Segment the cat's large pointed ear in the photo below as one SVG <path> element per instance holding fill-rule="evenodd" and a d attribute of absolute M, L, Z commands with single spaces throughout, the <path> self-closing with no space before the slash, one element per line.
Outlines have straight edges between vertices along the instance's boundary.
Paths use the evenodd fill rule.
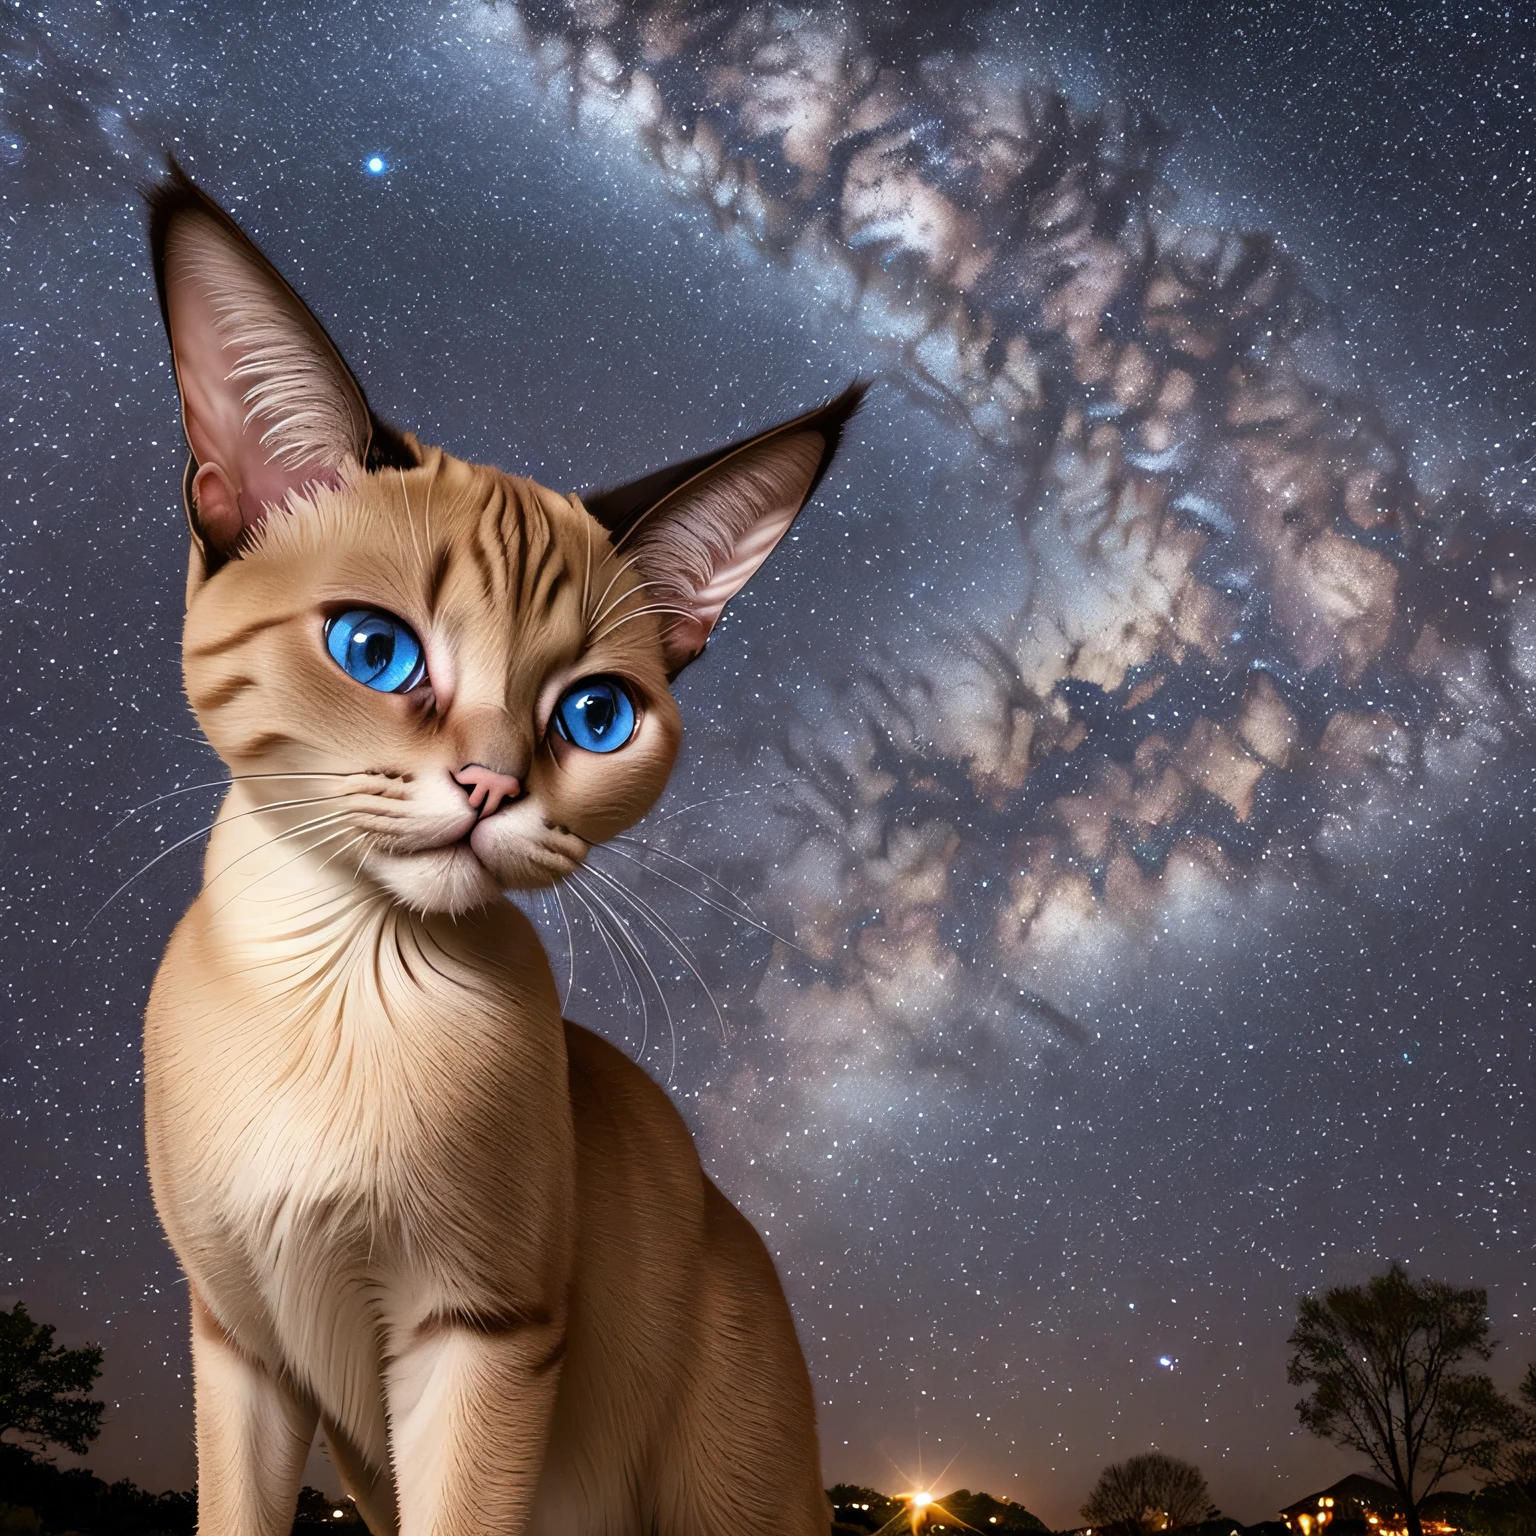
<path fill-rule="evenodd" d="M 862 399 L 868 385 L 857 382 L 828 404 L 756 435 L 622 486 L 583 498 L 586 507 L 610 533 L 617 551 L 630 557 L 644 579 L 646 600 L 659 614 L 668 673 L 674 676 L 700 654 L 725 605 L 737 594 L 782 539 L 828 468 L 846 423 Z"/>
<path fill-rule="evenodd" d="M 146 193 L 154 271 L 181 399 L 184 428 L 192 458 L 185 481 L 194 536 L 203 544 L 208 569 L 236 554 L 242 537 L 295 492 L 315 483 L 337 485 L 349 471 L 368 463 L 376 434 L 390 461 L 416 462 L 403 439 L 375 419 L 352 373 L 314 315 L 237 225 L 171 159 L 167 176 Z"/>

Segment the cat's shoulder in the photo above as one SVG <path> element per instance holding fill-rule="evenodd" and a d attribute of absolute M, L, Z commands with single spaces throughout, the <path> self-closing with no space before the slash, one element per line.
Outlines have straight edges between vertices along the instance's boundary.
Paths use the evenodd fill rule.
<path fill-rule="evenodd" d="M 691 1138 L 684 1122 L 664 1089 L 625 1053 L 595 1033 L 567 1019 L 564 1023 L 570 1076 L 572 1108 L 578 1122 L 626 1120 L 640 1122 L 669 1138 L 679 1137 L 691 1145 Z"/>
<path fill-rule="evenodd" d="M 578 1083 L 604 1086 L 671 1104 L 665 1092 L 643 1069 L 621 1050 L 596 1033 L 570 1020 L 563 1020 L 573 1091 Z"/>

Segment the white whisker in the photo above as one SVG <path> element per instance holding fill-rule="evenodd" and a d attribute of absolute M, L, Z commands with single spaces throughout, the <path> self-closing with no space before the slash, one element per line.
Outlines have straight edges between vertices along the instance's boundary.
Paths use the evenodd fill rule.
<path fill-rule="evenodd" d="M 340 794 L 277 802 L 256 809 L 261 811 L 291 808 L 322 803 L 331 800 L 352 798 L 351 792 L 344 792 Z M 256 851 L 254 848 L 238 855 L 214 876 L 205 879 L 203 888 L 209 887 L 228 870 Z M 287 836 L 290 832 L 323 824 L 332 817 L 348 814 L 343 810 L 299 824 L 299 827 L 278 835 Z M 227 819 L 231 821 L 256 813 L 248 810 Z M 259 843 L 256 848 L 265 847 L 268 843 Z M 216 820 L 214 827 L 220 825 Z"/>
<path fill-rule="evenodd" d="M 359 842 L 372 835 L 367 830 L 358 833 L 346 843 L 343 844 L 324 860 L 319 867 L 322 871 L 334 859 Z M 303 850 L 288 863 L 294 862 L 303 856 L 305 852 L 312 851 L 323 845 L 324 841 L 329 841 L 332 836 L 342 835 L 347 829 L 343 828 L 334 834 L 330 834 L 326 837 L 318 840 L 310 849 Z M 322 907 L 334 898 L 327 892 L 316 905 L 302 910 L 299 915 L 303 916 Z M 258 898 L 262 900 L 280 900 L 289 899 L 290 895 L 271 898 Z M 252 886 L 268 876 L 263 875 L 252 882 Z M 352 884 L 356 886 L 356 872 L 354 872 Z M 249 891 L 252 887 L 248 885 L 244 890 Z M 288 867 L 286 863 L 278 869 Z M 271 871 L 267 873 L 275 873 L 279 871 Z"/>
<path fill-rule="evenodd" d="M 600 602 L 598 606 L 598 611 L 593 614 L 589 622 L 589 629 L 600 622 L 631 598 L 649 588 L 664 585 L 660 578 L 637 582 L 614 599 L 612 603 L 605 606 Z M 611 581 L 608 590 L 614 585 Z"/>
<path fill-rule="evenodd" d="M 651 905 L 611 874 L 592 865 L 587 865 L 588 871 L 606 884 L 631 905 L 640 916 L 673 950 L 692 974 L 710 1002 L 720 1029 L 722 1040 L 729 1041 L 729 1032 L 721 1010 L 710 987 L 699 970 L 689 948 Z"/>
<path fill-rule="evenodd" d="M 221 788 L 228 789 L 236 782 L 264 779 L 343 778 L 354 775 L 333 773 L 265 773 L 236 775 L 186 786 L 158 795 L 125 812 L 89 852 L 94 853 L 112 832 L 117 830 L 135 815 L 167 800 L 204 789 Z"/>
<path fill-rule="evenodd" d="M 207 835 L 225 820 L 229 822 L 285 805 L 290 806 L 319 803 L 342 796 L 318 796 L 278 803 L 274 806 L 262 806 L 236 813 L 228 818 L 220 817 L 175 842 L 135 871 L 90 915 L 65 948 L 66 953 L 96 920 L 130 885 L 162 860 L 186 845 Z"/>
<path fill-rule="evenodd" d="M 760 785 L 691 803 L 657 818 L 654 825 L 658 825 L 694 810 L 748 795 L 762 793 L 769 790 L 790 787 L 797 780 L 783 780 L 764 785 Z"/>
<path fill-rule="evenodd" d="M 625 843 L 685 868 L 719 890 L 737 904 L 748 917 L 756 917 L 749 902 L 718 879 L 692 863 L 646 839 L 625 834 L 618 834 L 611 841 Z"/>
<path fill-rule="evenodd" d="M 662 880 L 689 895 L 701 904 L 792 948 L 801 949 L 798 945 L 767 927 L 749 912 L 736 911 L 694 890 L 664 872 L 650 867 L 642 860 L 611 845 L 601 845 L 603 851 L 625 859 L 653 877 Z M 707 880 L 711 878 L 683 860 L 666 854 L 662 850 L 651 848 L 650 852 L 672 859 Z M 736 902 L 742 900 L 721 886 Z M 710 882 L 719 886 L 719 881 Z"/>
<path fill-rule="evenodd" d="M 625 935 L 633 952 L 648 974 L 662 1004 L 668 1023 L 671 1045 L 671 1061 L 666 1082 L 670 1085 L 675 1071 L 677 1059 L 677 1036 L 675 1023 L 665 993 L 644 951 L 623 916 L 608 905 L 598 893 L 583 886 L 591 900 L 612 918 L 620 932 Z M 575 885 L 579 883 L 577 873 L 573 871 L 567 878 Z"/>
<path fill-rule="evenodd" d="M 597 612 L 601 612 L 610 592 L 625 572 L 631 568 L 633 564 L 632 559 L 626 558 L 612 577 L 596 605 Z M 588 627 L 589 633 L 592 624 L 598 619 L 595 612 L 588 620 Z M 610 555 L 605 558 L 604 564 L 614 556 L 611 550 Z"/>
<path fill-rule="evenodd" d="M 205 879 L 204 888 L 205 893 L 219 880 L 246 860 L 263 850 L 300 833 L 318 828 L 347 817 L 349 813 L 344 810 L 329 813 L 299 824 L 295 827 L 287 829 L 238 854 L 214 875 Z"/>
<path fill-rule="evenodd" d="M 568 947 L 568 978 L 561 1006 L 562 1015 L 568 1005 L 574 987 L 575 967 L 574 938 L 569 917 L 556 884 L 550 888 L 550 892 L 554 897 L 556 905 L 564 924 Z"/>
<path fill-rule="evenodd" d="M 315 851 L 333 838 L 345 835 L 349 828 L 341 827 L 303 848 L 289 859 L 274 868 L 256 875 L 246 885 L 229 897 L 211 912 L 209 916 L 215 916 L 234 901 L 243 897 L 256 886 L 287 868 L 310 853 Z M 258 846 L 262 849 L 269 847 L 292 834 L 287 832 Z M 312 829 L 309 823 L 293 832 Z M 250 850 L 254 853 L 259 850 Z"/>
<path fill-rule="evenodd" d="M 628 973 L 641 1009 L 642 1035 L 637 1061 L 642 1059 L 648 1046 L 649 1032 L 649 1012 L 643 985 L 624 951 L 610 936 L 608 928 L 593 908 L 574 888 L 570 893 L 583 902 L 587 915 L 603 945 L 619 987 L 621 1010 L 627 1003 L 630 988 L 625 983 L 624 971 L 619 970 L 621 964 Z"/>
<path fill-rule="evenodd" d="M 644 988 L 626 953 L 611 940 L 606 926 L 584 894 L 571 883 L 569 876 L 565 881 L 570 892 L 582 905 L 605 947 L 621 988 L 621 1004 L 627 994 L 624 990 L 624 979 L 617 967 L 621 961 L 634 984 L 641 1012 L 642 1038 L 636 1061 L 642 1061 L 648 1048 L 649 1032 L 649 1011 Z"/>
<path fill-rule="evenodd" d="M 336 850 L 323 861 L 320 867 L 322 870 L 333 860 L 350 848 L 370 835 L 367 831 L 362 831 L 349 841 Z M 356 879 L 356 873 L 354 872 L 354 884 Z"/>
<path fill-rule="evenodd" d="M 624 614 L 599 635 L 592 638 L 588 643 L 594 646 L 607 638 L 625 623 L 635 618 L 654 613 L 670 613 L 689 620 L 697 617 L 692 611 L 672 605 L 658 604 L 643 607 Z"/>

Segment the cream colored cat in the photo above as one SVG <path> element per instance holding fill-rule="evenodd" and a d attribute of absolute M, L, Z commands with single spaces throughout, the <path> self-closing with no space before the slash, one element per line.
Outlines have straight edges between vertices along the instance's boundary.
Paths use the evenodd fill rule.
<path fill-rule="evenodd" d="M 775 546 L 824 472 L 858 392 L 746 442 L 588 501 L 456 459 L 381 424 L 317 321 L 236 226 L 175 167 L 150 196 L 152 249 L 192 458 L 185 486 L 192 539 L 184 644 L 186 693 L 234 780 L 208 847 L 203 891 L 174 933 L 148 1004 L 145 1050 L 147 1140 L 155 1203 L 191 1286 L 200 1515 L 204 1536 L 282 1536 L 292 1522 L 300 1473 L 318 1425 L 374 1533 L 668 1536 L 827 1531 L 809 1382 L 784 1296 L 763 1243 L 703 1173 L 685 1127 L 664 1094 L 624 1055 L 563 1018 L 539 939 L 503 891 L 552 885 L 656 802 L 681 735 L 668 679 L 699 652 L 721 610 Z"/>

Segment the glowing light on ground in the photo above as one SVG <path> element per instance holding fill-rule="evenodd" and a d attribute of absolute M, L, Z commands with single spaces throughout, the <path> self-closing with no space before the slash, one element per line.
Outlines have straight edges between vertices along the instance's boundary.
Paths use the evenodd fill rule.
<path fill-rule="evenodd" d="M 974 1529 L 943 1506 L 932 1490 L 932 1485 L 911 1487 L 893 1496 L 903 1507 L 875 1536 L 885 1536 L 905 1523 L 909 1536 L 922 1536 L 936 1525 L 969 1530 Z M 954 1458 L 951 1458 L 935 1482 L 947 1475 Z M 921 1477 L 920 1468 L 919 1483 L 926 1483 Z"/>

